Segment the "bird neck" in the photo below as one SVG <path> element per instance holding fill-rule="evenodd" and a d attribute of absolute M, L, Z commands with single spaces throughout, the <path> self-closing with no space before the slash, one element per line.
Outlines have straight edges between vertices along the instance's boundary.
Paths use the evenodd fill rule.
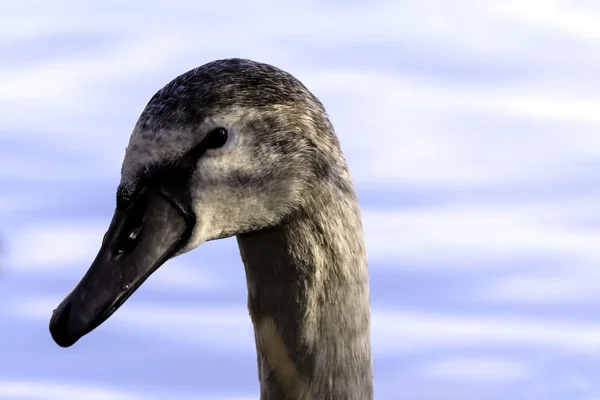
<path fill-rule="evenodd" d="M 238 242 L 246 273 L 248 288 L 248 305 L 255 332 L 261 400 L 298 399 L 326 400 L 333 399 L 361 400 L 372 399 L 373 391 L 370 334 L 370 310 L 368 274 L 360 213 L 353 189 L 348 193 L 333 193 L 313 199 L 314 203 L 304 208 L 280 225 L 273 228 L 238 236 Z"/>

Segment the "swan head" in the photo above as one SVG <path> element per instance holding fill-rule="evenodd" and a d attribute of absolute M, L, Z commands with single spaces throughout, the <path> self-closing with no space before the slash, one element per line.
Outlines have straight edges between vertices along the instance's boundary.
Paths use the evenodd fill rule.
<path fill-rule="evenodd" d="M 54 312 L 50 322 L 50 331 L 57 345 L 68 347 L 102 323 L 158 268 L 172 257 L 187 252 L 207 241 L 265 229 L 278 225 L 304 207 L 314 192 L 328 185 L 344 186 L 342 180 L 347 173 L 338 142 L 321 103 L 293 76 L 272 66 L 243 59 L 228 59 L 211 62 L 177 77 L 154 95 L 143 111 L 132 133 L 122 165 L 121 180 L 117 190 L 117 207 L 98 254 L 85 276 Z"/>

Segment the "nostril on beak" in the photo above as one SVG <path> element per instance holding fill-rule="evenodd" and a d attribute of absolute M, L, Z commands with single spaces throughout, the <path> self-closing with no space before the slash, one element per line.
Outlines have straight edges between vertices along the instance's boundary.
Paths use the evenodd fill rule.
<path fill-rule="evenodd" d="M 70 334 L 69 329 L 69 324 L 72 307 L 72 303 L 68 300 L 53 311 L 49 329 L 53 339 L 60 347 L 68 347 L 75 343 L 77 339 Z"/>

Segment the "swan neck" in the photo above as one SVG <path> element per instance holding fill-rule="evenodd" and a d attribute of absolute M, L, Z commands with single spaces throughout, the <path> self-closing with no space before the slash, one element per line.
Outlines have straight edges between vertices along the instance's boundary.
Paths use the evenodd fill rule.
<path fill-rule="evenodd" d="M 239 235 L 237 239 L 245 267 L 248 287 L 248 306 L 254 327 L 258 359 L 259 380 L 261 387 L 261 400 L 298 399 L 373 399 L 370 332 L 369 285 L 361 219 L 355 195 L 333 193 L 327 196 L 315 197 L 315 203 L 301 210 L 279 226 L 245 235 Z"/>

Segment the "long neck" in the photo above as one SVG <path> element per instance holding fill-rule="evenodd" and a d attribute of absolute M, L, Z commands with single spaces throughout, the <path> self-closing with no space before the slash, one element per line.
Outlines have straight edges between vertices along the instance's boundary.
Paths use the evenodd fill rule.
<path fill-rule="evenodd" d="M 373 391 L 370 337 L 370 310 L 368 274 L 360 215 L 353 190 L 345 193 L 328 193 L 277 227 L 237 237 L 245 268 L 248 286 L 248 306 L 254 326 L 258 360 L 259 379 L 261 386 L 261 400 L 297 399 L 308 400 L 372 400 Z"/>

